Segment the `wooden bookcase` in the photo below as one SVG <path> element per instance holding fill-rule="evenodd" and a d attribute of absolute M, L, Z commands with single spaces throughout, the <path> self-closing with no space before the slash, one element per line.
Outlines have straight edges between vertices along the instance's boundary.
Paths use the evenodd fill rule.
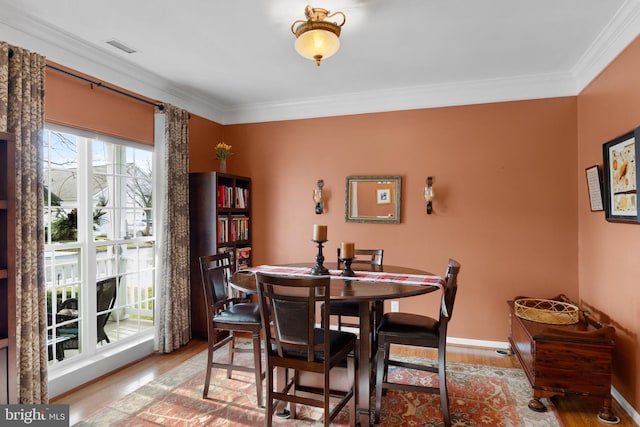
<path fill-rule="evenodd" d="M 199 261 L 200 256 L 223 252 L 231 252 L 235 269 L 243 269 L 251 266 L 251 205 L 250 200 L 251 178 L 215 172 L 189 173 L 190 245 L 191 262 L 190 266 L 191 298 L 191 326 L 193 337 L 207 338 L 207 328 Z"/>
<path fill-rule="evenodd" d="M 15 141 L 11 134 L 0 132 L 0 404 L 18 403 L 16 384 L 17 379 L 16 354 L 16 341 L 15 258 Z"/>

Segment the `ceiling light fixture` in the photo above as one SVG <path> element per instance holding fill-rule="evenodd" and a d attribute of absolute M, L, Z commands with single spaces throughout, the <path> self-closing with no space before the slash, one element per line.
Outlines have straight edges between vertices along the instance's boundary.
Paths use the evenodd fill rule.
<path fill-rule="evenodd" d="M 344 13 L 339 11 L 332 13 L 325 9 L 321 8 L 313 8 L 307 5 L 305 9 L 305 15 L 308 20 L 298 20 L 293 23 L 291 28 L 292 32 L 296 37 L 295 48 L 300 55 L 306 58 L 315 60 L 319 67 L 321 60 L 329 57 L 336 53 L 340 46 L 339 38 L 342 27 L 346 21 L 346 17 Z M 324 20 L 338 15 L 342 15 L 342 23 L 329 22 Z"/>

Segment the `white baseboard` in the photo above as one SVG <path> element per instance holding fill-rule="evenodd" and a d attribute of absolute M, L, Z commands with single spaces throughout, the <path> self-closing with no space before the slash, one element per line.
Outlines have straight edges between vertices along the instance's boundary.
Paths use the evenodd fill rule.
<path fill-rule="evenodd" d="M 611 392 L 612 396 L 621 406 L 625 411 L 633 420 L 636 424 L 640 426 L 640 413 L 638 413 L 620 393 L 612 385 Z"/>
<path fill-rule="evenodd" d="M 480 347 L 502 349 L 506 349 L 510 348 L 510 344 L 508 342 L 479 340 L 458 338 L 452 337 L 447 337 L 447 343 L 452 344 L 462 345 L 476 347 Z"/>

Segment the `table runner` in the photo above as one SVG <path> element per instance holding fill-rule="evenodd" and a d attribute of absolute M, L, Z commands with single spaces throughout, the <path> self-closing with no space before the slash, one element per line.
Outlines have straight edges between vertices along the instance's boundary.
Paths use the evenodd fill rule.
<path fill-rule="evenodd" d="M 441 276 L 411 274 L 363 271 L 354 271 L 356 275 L 352 277 L 340 276 L 343 270 L 329 270 L 329 275 L 337 277 L 344 280 L 371 281 L 382 281 L 403 284 L 426 286 L 436 286 L 442 289 L 445 283 Z M 276 266 L 268 265 L 262 265 L 255 267 L 249 268 L 249 271 L 256 272 L 260 272 L 290 276 L 311 276 L 311 268 L 307 267 Z"/>

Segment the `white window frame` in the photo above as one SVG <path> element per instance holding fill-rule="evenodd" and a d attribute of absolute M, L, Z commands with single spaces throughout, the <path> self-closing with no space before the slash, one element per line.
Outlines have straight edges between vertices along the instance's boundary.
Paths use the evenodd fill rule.
<path fill-rule="evenodd" d="M 92 312 L 85 311 L 81 317 L 81 323 L 79 340 L 82 344 L 82 353 L 49 365 L 49 395 L 54 396 L 119 367 L 126 360 L 136 360 L 152 352 L 155 337 L 154 326 L 105 346 L 97 345 L 97 332 L 95 327 L 96 311 L 96 247 L 105 243 L 93 240 L 93 220 L 89 217 L 93 211 L 93 202 L 89 194 L 89 185 L 93 172 L 92 155 L 89 144 L 79 143 L 77 148 L 78 162 L 78 241 L 73 243 L 51 243 L 44 246 L 45 253 L 64 248 L 77 248 L 80 252 L 80 272 L 81 288 L 87 291 L 81 293 L 81 307 L 86 307 Z M 79 137 L 145 150 L 152 152 L 153 166 L 152 184 L 154 193 L 153 216 L 153 224 L 158 224 L 157 190 L 158 175 L 155 170 L 158 163 L 158 156 L 154 148 L 147 145 L 51 123 L 45 123 L 45 131 L 55 131 L 75 135 Z M 117 245 L 130 243 L 133 239 L 109 239 L 109 244 Z M 157 255 L 157 240 L 155 236 L 137 238 L 133 235 L 135 241 L 143 240 L 155 242 Z M 154 322 L 157 322 L 157 297 L 154 303 Z M 157 256 L 153 268 L 158 267 Z M 154 295 L 158 295 L 155 288 Z M 157 285 L 154 279 L 153 286 Z"/>

